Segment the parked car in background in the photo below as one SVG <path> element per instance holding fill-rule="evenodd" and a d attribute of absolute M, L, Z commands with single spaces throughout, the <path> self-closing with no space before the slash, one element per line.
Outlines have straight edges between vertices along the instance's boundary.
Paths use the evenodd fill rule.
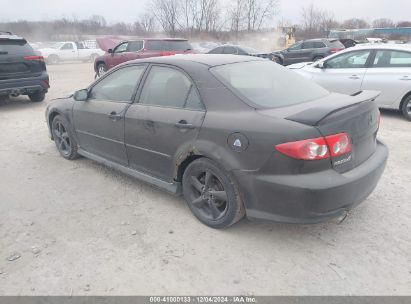
<path fill-rule="evenodd" d="M 209 51 L 207 54 L 227 54 L 236 55 L 251 56 L 263 58 L 268 59 L 275 62 L 280 63 L 284 60 L 281 54 L 275 54 L 271 52 L 266 52 L 260 51 L 250 47 L 237 45 L 226 44 L 217 47 Z"/>
<path fill-rule="evenodd" d="M 38 50 L 42 55 L 45 59 L 48 64 L 56 64 L 60 62 L 67 61 L 89 61 L 93 62 L 98 57 L 104 54 L 103 50 L 96 48 L 92 49 L 86 47 L 83 43 L 79 42 L 74 42 L 68 41 L 66 42 L 58 42 L 51 46 L 46 48 L 42 48 Z"/>
<path fill-rule="evenodd" d="M 328 90 L 351 95 L 359 92 L 363 90 L 373 90 L 382 91 L 376 101 L 380 108 L 400 110 L 407 119 L 411 120 L 411 46 L 404 44 L 400 45 L 388 44 L 369 44 L 367 45 L 359 45 L 314 63 L 302 63 L 289 66 L 289 68 L 313 80 Z"/>
<path fill-rule="evenodd" d="M 219 43 L 211 42 L 192 42 L 191 44 L 193 48 L 193 50 L 197 53 L 206 53 L 220 45 Z"/>
<path fill-rule="evenodd" d="M 311 61 L 317 61 L 330 55 L 338 52 L 346 48 L 344 46 L 338 39 L 311 39 L 309 40 L 301 41 L 296 43 L 292 45 L 288 48 L 279 52 L 275 52 L 274 54 L 280 54 L 283 58 L 281 64 L 286 65 L 295 64 L 295 63 Z"/>
<path fill-rule="evenodd" d="M 47 107 L 46 114 L 51 137 L 62 157 L 71 160 L 81 155 L 114 168 L 132 176 L 177 194 L 183 194 L 192 213 L 203 223 L 213 228 L 226 228 L 246 216 L 250 218 L 295 223 L 313 223 L 335 218 L 345 218 L 347 212 L 365 199 L 375 188 L 384 170 L 388 154 L 386 146 L 376 139 L 379 128 L 379 112 L 374 100 L 378 92 L 364 92 L 355 96 L 332 93 L 275 63 L 260 58 L 228 55 L 199 55 L 169 56 L 130 61 L 114 68 L 87 88 L 76 92 L 73 96 L 56 100 Z"/>
<path fill-rule="evenodd" d="M 46 66 L 43 57 L 34 51 L 24 38 L 16 36 L 9 32 L 0 32 L 0 98 L 6 98 L 9 96 L 28 95 L 32 102 L 38 102 L 43 101 L 49 88 L 49 77 L 47 73 Z"/>
<path fill-rule="evenodd" d="M 360 44 L 360 42 L 356 40 L 350 39 L 339 39 L 339 41 L 343 44 L 345 48 L 348 48 L 353 47 L 359 44 Z"/>
<path fill-rule="evenodd" d="M 169 38 L 171 39 L 145 39 L 129 41 L 124 41 L 120 43 L 113 48 L 107 48 L 107 53 L 103 56 L 97 57 L 94 63 L 94 68 L 97 76 L 101 76 L 110 69 L 124 62 L 136 59 L 145 58 L 174 55 L 179 54 L 187 54 L 194 53 L 193 48 L 189 42 L 185 39 Z M 103 45 L 104 41 L 99 40 L 99 45 Z M 111 43 L 106 43 L 105 46 L 109 47 Z"/>

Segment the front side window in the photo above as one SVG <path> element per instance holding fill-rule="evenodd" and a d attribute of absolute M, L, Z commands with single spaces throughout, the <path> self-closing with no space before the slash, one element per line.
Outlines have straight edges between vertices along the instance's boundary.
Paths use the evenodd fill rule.
<path fill-rule="evenodd" d="M 411 67 L 411 52 L 396 51 L 388 50 L 381 50 L 376 53 L 375 61 L 374 59 L 373 67 L 380 68 L 384 68 L 407 67 Z"/>
<path fill-rule="evenodd" d="M 209 52 L 209 54 L 222 54 L 223 50 L 223 47 L 218 47 L 214 49 Z"/>
<path fill-rule="evenodd" d="M 210 70 L 223 84 L 231 89 L 238 96 L 253 107 L 262 108 L 273 108 L 293 105 L 317 99 L 325 96 L 330 93 L 315 83 L 292 71 L 288 70 L 281 66 L 272 62 L 262 61 L 251 61 L 249 62 L 244 62 L 224 65 L 211 68 Z"/>
<path fill-rule="evenodd" d="M 334 57 L 326 62 L 325 64 L 327 69 L 346 69 L 361 68 L 365 68 L 366 66 L 367 60 L 369 56 L 371 51 L 369 50 L 365 50 L 361 51 L 357 51 L 345 53 L 338 56 Z"/>
<path fill-rule="evenodd" d="M 230 46 L 224 48 L 224 54 L 236 54 L 238 53 L 237 48 L 233 47 L 228 47 Z"/>
<path fill-rule="evenodd" d="M 302 45 L 304 44 L 301 43 L 296 43 L 294 44 L 287 49 L 290 51 L 300 50 L 302 49 Z"/>
<path fill-rule="evenodd" d="M 202 105 L 194 86 L 188 77 L 179 71 L 171 68 L 154 66 L 151 70 L 144 85 L 140 99 L 140 103 L 145 104 L 168 107 L 179 108 L 201 109 Z"/>
<path fill-rule="evenodd" d="M 306 49 L 310 49 L 314 48 L 314 43 L 310 41 L 308 42 L 304 42 L 303 45 L 303 47 L 301 48 Z"/>
<path fill-rule="evenodd" d="M 70 43 L 66 43 L 62 46 L 61 50 L 69 50 L 73 49 L 73 45 Z"/>
<path fill-rule="evenodd" d="M 115 53 L 122 53 L 127 51 L 128 43 L 128 42 L 124 43 L 123 43 L 116 47 L 116 48 L 114 52 Z"/>
<path fill-rule="evenodd" d="M 131 66 L 120 69 L 108 75 L 96 84 L 91 90 L 90 95 L 90 99 L 115 101 L 122 102 L 131 102 L 132 97 L 136 87 L 146 67 L 142 65 L 135 66 Z"/>

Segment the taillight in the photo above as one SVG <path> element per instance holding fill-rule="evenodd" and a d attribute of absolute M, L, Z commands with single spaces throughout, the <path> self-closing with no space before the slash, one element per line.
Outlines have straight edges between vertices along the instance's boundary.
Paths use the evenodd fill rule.
<path fill-rule="evenodd" d="M 350 140 L 347 134 L 345 133 L 341 133 L 339 134 L 333 135 L 325 137 L 326 143 L 327 141 L 328 148 L 332 157 L 335 157 L 340 156 L 347 153 L 351 151 L 351 145 Z"/>
<path fill-rule="evenodd" d="M 330 156 L 335 157 L 340 156 L 347 153 L 351 151 L 351 143 L 348 134 L 344 133 L 337 134 L 318 138 L 280 144 L 275 146 L 275 149 L 279 152 L 285 155 L 296 159 L 305 160 L 316 160 L 329 158 Z"/>
<path fill-rule="evenodd" d="M 276 145 L 275 147 L 277 151 L 283 154 L 296 159 L 307 160 L 315 160 L 327 158 L 329 157 L 329 152 L 325 141 L 323 137 L 319 138 L 305 140 L 287 143 Z"/>
<path fill-rule="evenodd" d="M 341 50 L 342 49 L 334 48 L 330 48 L 330 52 L 333 53 L 335 53 Z"/>
<path fill-rule="evenodd" d="M 43 56 L 24 56 L 23 59 L 25 60 L 34 61 L 32 60 L 39 61 L 44 61 L 44 60 Z"/>

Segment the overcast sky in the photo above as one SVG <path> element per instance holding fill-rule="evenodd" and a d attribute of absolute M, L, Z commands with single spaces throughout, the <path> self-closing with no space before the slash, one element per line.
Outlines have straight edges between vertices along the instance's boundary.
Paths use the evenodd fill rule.
<path fill-rule="evenodd" d="M 12 21 L 20 19 L 35 20 L 50 20 L 65 17 L 83 19 L 95 14 L 102 15 L 110 22 L 117 21 L 123 21 L 130 22 L 135 21 L 144 9 L 146 4 L 149 0 L 0 0 L 0 21 Z M 290 20 L 294 23 L 298 23 L 300 19 L 301 7 L 305 6 L 312 2 L 319 8 L 333 12 L 335 18 L 341 21 L 345 19 L 356 17 L 365 19 L 371 21 L 376 18 L 385 17 L 398 21 L 411 19 L 411 0 L 311 0 L 280 0 L 280 13 L 273 24 L 276 24 L 279 19 Z M 231 0 L 219 0 L 224 4 Z"/>

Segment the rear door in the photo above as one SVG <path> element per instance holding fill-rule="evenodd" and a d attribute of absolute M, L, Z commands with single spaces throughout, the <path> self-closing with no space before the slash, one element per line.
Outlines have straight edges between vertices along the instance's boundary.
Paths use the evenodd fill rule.
<path fill-rule="evenodd" d="M 377 90 L 382 92 L 376 101 L 380 105 L 390 105 L 400 101 L 405 94 L 411 91 L 411 52 L 404 51 L 384 50 L 377 50 L 372 64 L 365 74 L 362 86 L 362 90 Z"/>
<path fill-rule="evenodd" d="M 131 105 L 126 114 L 125 121 L 125 141 L 130 167 L 167 181 L 172 181 L 173 177 L 175 156 L 189 147 L 197 137 L 205 115 L 205 111 L 195 86 L 188 76 L 181 70 L 167 66 L 153 65 L 146 79 L 140 95 L 139 101 Z"/>
<path fill-rule="evenodd" d="M 45 68 L 44 62 L 37 60 L 33 60 L 35 55 L 34 51 L 28 43 L 23 39 L 9 39 L 0 39 L 0 81 L 6 81 L 10 79 L 18 79 L 39 76 Z"/>
<path fill-rule="evenodd" d="M 330 91 L 351 95 L 360 91 L 362 86 L 362 82 L 367 69 L 368 61 L 371 51 L 369 50 L 359 50 L 340 54 L 324 62 L 324 68 L 313 68 L 313 79 L 319 84 Z"/>
<path fill-rule="evenodd" d="M 102 78 L 89 90 L 89 99 L 86 101 L 76 101 L 73 110 L 73 115 L 74 125 L 79 143 L 80 147 L 86 151 L 123 165 L 127 165 L 128 163 L 124 141 L 124 115 L 130 105 L 135 93 L 137 87 L 145 69 L 145 65 L 131 65 L 115 71 Z"/>

